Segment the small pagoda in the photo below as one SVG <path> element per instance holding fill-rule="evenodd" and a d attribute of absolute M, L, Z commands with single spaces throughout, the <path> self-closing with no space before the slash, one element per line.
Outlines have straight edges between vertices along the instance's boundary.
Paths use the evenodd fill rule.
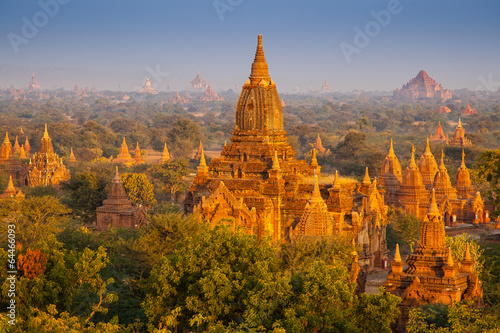
<path fill-rule="evenodd" d="M 146 223 L 146 211 L 144 207 L 140 206 L 132 206 L 131 202 L 128 198 L 122 181 L 119 175 L 118 167 L 116 167 L 115 175 L 111 183 L 107 198 L 107 199 L 103 201 L 103 206 L 96 208 L 97 220 L 97 229 L 104 230 L 111 228 L 118 228 L 120 227 L 133 229 L 141 226 Z"/>
<path fill-rule="evenodd" d="M 468 245 L 463 260 L 459 262 L 445 243 L 445 225 L 437 205 L 434 191 L 433 189 L 428 212 L 421 226 L 419 247 L 403 261 L 399 252 L 399 246 L 396 247 L 395 258 L 391 265 L 392 269 L 384 285 L 385 290 L 404 299 L 400 305 L 401 313 L 398 324 L 402 327 L 408 318 L 408 307 L 417 307 L 423 304 L 439 304 L 452 305 L 464 299 L 478 301 L 482 300 L 482 287 L 478 275 L 474 269 L 474 261 L 471 256 Z"/>

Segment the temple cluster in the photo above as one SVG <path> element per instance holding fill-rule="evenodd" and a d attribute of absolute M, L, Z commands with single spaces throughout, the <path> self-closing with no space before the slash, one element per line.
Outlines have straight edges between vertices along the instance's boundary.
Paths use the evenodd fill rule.
<path fill-rule="evenodd" d="M 385 190 L 385 203 L 390 206 L 403 208 L 409 213 L 423 219 L 430 205 L 429 200 L 431 190 L 435 190 L 440 212 L 443 217 L 445 225 L 454 227 L 459 223 L 489 223 L 488 211 L 484 211 L 484 204 L 480 194 L 472 185 L 469 172 L 464 159 L 465 154 L 462 150 L 462 162 L 456 173 L 454 187 L 451 183 L 450 177 L 444 163 L 444 154 L 442 150 L 439 167 L 430 149 L 429 141 L 417 165 L 414 154 L 415 150 L 412 144 L 410 164 L 403 173 L 398 159 L 394 153 L 393 144 L 391 140 L 389 153 L 383 162 L 379 179 L 379 183 Z"/>

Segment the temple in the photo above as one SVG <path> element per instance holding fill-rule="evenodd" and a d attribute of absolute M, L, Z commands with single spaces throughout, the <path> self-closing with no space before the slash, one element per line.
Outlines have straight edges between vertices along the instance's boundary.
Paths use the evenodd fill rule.
<path fill-rule="evenodd" d="M 465 130 L 462 125 L 460 118 L 459 121 L 454 133 L 453 138 L 450 139 L 448 143 L 449 145 L 465 147 L 466 146 L 471 146 L 472 142 L 466 137 L 465 136 Z"/>
<path fill-rule="evenodd" d="M 0 193 L 0 199 L 9 199 L 11 198 L 22 199 L 25 197 L 24 193 L 20 190 L 16 190 L 12 178 L 12 176 L 10 176 L 8 185 L 7 187 L 1 195 Z"/>
<path fill-rule="evenodd" d="M 113 159 L 113 162 L 120 163 L 122 163 L 128 166 L 129 166 L 135 163 L 135 160 L 134 160 L 129 152 L 125 137 L 124 136 L 123 141 L 119 153 L 115 159 Z"/>
<path fill-rule="evenodd" d="M 419 246 L 414 252 L 408 256 L 406 262 L 402 261 L 398 246 L 396 247 L 395 260 L 391 263 L 392 268 L 384 284 L 385 290 L 402 298 L 402 302 L 399 306 L 401 310 L 401 314 L 398 320 L 398 331 L 401 331 L 408 318 L 408 307 L 417 307 L 424 304 L 435 304 L 440 303 L 448 305 L 452 305 L 464 299 L 480 301 L 482 297 L 482 287 L 478 275 L 474 269 L 475 263 L 471 256 L 468 244 L 462 261 L 457 260 L 445 243 L 445 225 L 436 201 L 435 194 L 432 190 L 429 207 L 421 226 Z"/>
<path fill-rule="evenodd" d="M 165 143 L 161 158 L 160 157 L 159 164 L 163 164 L 169 161 L 171 157 L 170 156 L 167 146 L 167 144 Z"/>
<path fill-rule="evenodd" d="M 477 114 L 477 110 L 472 108 L 471 107 L 468 101 L 466 108 L 463 109 L 463 113 L 464 115 L 468 115 Z"/>
<path fill-rule="evenodd" d="M 77 161 L 77 160 L 73 152 L 73 148 L 71 148 L 70 151 L 70 155 L 68 161 L 70 163 L 76 163 Z"/>
<path fill-rule="evenodd" d="M 285 241 L 302 237 L 327 237 L 331 235 L 342 235 L 352 238 L 364 250 L 360 255 L 360 263 L 367 265 L 379 264 L 387 252 L 385 241 L 385 230 L 387 223 L 387 211 L 382 194 L 377 189 L 376 181 L 361 184 L 354 181 L 342 181 L 337 174 L 332 184 L 321 177 L 314 149 L 311 163 L 295 159 L 295 151 L 288 142 L 287 134 L 283 127 L 283 113 L 276 85 L 270 76 L 262 45 L 262 38 L 259 34 L 256 52 L 250 75 L 242 88 L 236 108 L 235 126 L 230 143 L 222 148 L 221 157 L 213 158 L 208 166 L 201 144 L 198 153 L 200 161 L 195 179 L 189 190 L 184 203 L 186 212 L 193 212 L 212 225 L 224 223 L 243 232 L 261 237 L 269 235 L 276 241 Z"/>
<path fill-rule="evenodd" d="M 208 87 L 209 85 L 207 81 L 201 77 L 201 76 L 198 70 L 197 76 L 190 82 L 190 89 L 192 90 L 205 91 Z"/>
<path fill-rule="evenodd" d="M 416 100 L 421 99 L 432 99 L 437 98 L 445 101 L 452 98 L 452 92 L 447 89 L 443 89 L 442 86 L 433 79 L 423 70 L 421 70 L 416 77 L 412 79 L 407 83 L 400 89 L 396 89 L 393 94 L 393 99 L 397 100 L 408 101 Z"/>
<path fill-rule="evenodd" d="M 133 229 L 141 226 L 146 223 L 146 210 L 141 206 L 132 206 L 131 202 L 128 198 L 122 181 L 119 176 L 118 167 L 116 167 L 115 175 L 111 183 L 108 194 L 107 199 L 103 201 L 103 206 L 96 208 L 97 220 L 97 230 L 105 230 L 111 228 L 129 228 Z"/>
<path fill-rule="evenodd" d="M 182 104 L 187 103 L 189 100 L 187 98 L 183 98 L 178 92 L 177 90 L 175 94 L 170 99 L 170 101 L 174 104 L 178 104 L 176 103 Z"/>
<path fill-rule="evenodd" d="M 146 81 L 144 87 L 138 90 L 137 93 L 142 94 L 147 94 L 154 95 L 158 94 L 157 92 L 152 86 L 150 82 L 149 76 L 147 76 Z"/>
<path fill-rule="evenodd" d="M 207 101 L 219 101 L 224 99 L 218 95 L 211 87 L 209 84 L 208 86 L 201 98 L 202 100 Z"/>
<path fill-rule="evenodd" d="M 39 84 L 35 78 L 35 74 L 33 72 L 32 76 L 32 80 L 29 82 L 28 87 L 28 92 L 39 91 L 41 90 L 41 88 Z"/>
<path fill-rule="evenodd" d="M 446 114 L 451 112 L 451 109 L 445 106 L 440 106 L 438 113 L 441 114 Z"/>
<path fill-rule="evenodd" d="M 438 143 L 442 142 L 444 143 L 448 143 L 448 139 L 445 135 L 440 123 L 440 121 L 439 120 L 435 133 L 430 135 L 430 141 L 434 142 L 438 142 Z"/>
<path fill-rule="evenodd" d="M 326 79 L 325 82 L 322 86 L 321 89 L 322 92 L 329 92 L 331 89 Z"/>
<path fill-rule="evenodd" d="M 330 149 L 325 149 L 327 148 L 323 147 L 321 138 L 320 137 L 318 133 L 318 136 L 315 142 L 314 147 L 317 151 L 321 154 L 327 155 L 331 153 Z"/>
<path fill-rule="evenodd" d="M 28 165 L 28 172 L 26 180 L 26 185 L 30 186 L 30 187 L 43 185 L 44 186 L 55 186 L 62 182 L 70 179 L 71 177 L 69 172 L 64 165 L 61 158 L 55 152 L 47 129 L 47 125 L 45 125 L 45 129 L 38 152 L 33 155 Z"/>
<path fill-rule="evenodd" d="M 467 223 L 471 224 L 486 223 L 484 212 L 484 204 L 480 195 L 471 184 L 470 175 L 464 161 L 464 154 L 462 150 L 462 164 L 457 171 L 455 179 L 455 186 L 452 186 L 448 172 L 444 164 L 444 155 L 442 151 L 439 167 L 430 149 L 429 140 L 417 166 L 414 155 L 415 151 L 412 144 L 410 165 L 406 169 L 403 175 L 401 175 L 401 167 L 393 149 L 392 139 L 389 152 L 383 163 L 379 177 L 380 185 L 385 189 L 385 203 L 390 206 L 402 208 L 408 213 L 414 215 L 418 218 L 423 219 L 429 207 L 429 201 L 430 191 L 434 189 L 436 193 L 440 212 L 446 225 L 454 228 L 459 223 Z"/>

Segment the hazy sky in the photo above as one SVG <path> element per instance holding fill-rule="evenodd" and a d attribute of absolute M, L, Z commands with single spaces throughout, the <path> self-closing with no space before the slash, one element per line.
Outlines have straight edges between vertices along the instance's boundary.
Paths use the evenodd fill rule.
<path fill-rule="evenodd" d="M 447 89 L 465 88 L 476 89 L 480 84 L 498 88 L 500 80 L 500 1 L 424 0 L 379 1 L 341 0 L 124 0 L 58 0 L 58 8 L 53 5 L 57 0 L 0 0 L 0 86 L 26 86 L 34 69 L 42 88 L 64 87 L 71 90 L 76 82 L 81 86 L 96 84 L 96 89 L 130 90 L 141 84 L 148 72 L 155 73 L 150 81 L 161 90 L 186 88 L 198 70 L 217 90 L 241 86 L 249 75 L 258 33 L 263 35 L 263 45 L 271 76 L 281 92 L 294 90 L 297 84 L 301 90 L 313 89 L 318 90 L 326 78 L 334 90 L 391 90 L 400 87 L 423 68 Z M 355 39 L 355 28 L 367 37 Z M 36 32 L 26 27 L 35 23 Z M 376 20 L 373 13 L 378 13 L 380 24 Z M 344 52 L 352 52 L 348 58 Z"/>

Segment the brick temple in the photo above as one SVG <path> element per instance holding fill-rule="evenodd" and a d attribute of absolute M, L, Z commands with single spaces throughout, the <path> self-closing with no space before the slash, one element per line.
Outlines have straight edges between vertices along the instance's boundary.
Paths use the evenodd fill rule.
<path fill-rule="evenodd" d="M 393 94 L 393 99 L 398 100 L 406 101 L 410 101 L 422 99 L 432 99 L 437 98 L 443 101 L 445 101 L 452 98 L 452 94 L 451 90 L 445 89 L 425 72 L 424 70 L 421 70 L 416 77 L 412 79 L 407 83 L 400 89 L 396 89 Z"/>
<path fill-rule="evenodd" d="M 391 264 L 392 268 L 384 285 L 385 290 L 404 299 L 400 305 L 401 314 L 398 320 L 398 331 L 402 332 L 409 315 L 408 307 L 417 307 L 424 304 L 440 304 L 452 305 L 464 299 L 480 301 L 482 297 L 482 287 L 478 275 L 474 269 L 474 261 L 471 256 L 468 244 L 463 259 L 460 263 L 445 244 L 445 226 L 433 189 L 428 210 L 421 226 L 419 247 L 403 261 L 399 252 L 399 248 L 397 245 L 394 260 Z"/>

